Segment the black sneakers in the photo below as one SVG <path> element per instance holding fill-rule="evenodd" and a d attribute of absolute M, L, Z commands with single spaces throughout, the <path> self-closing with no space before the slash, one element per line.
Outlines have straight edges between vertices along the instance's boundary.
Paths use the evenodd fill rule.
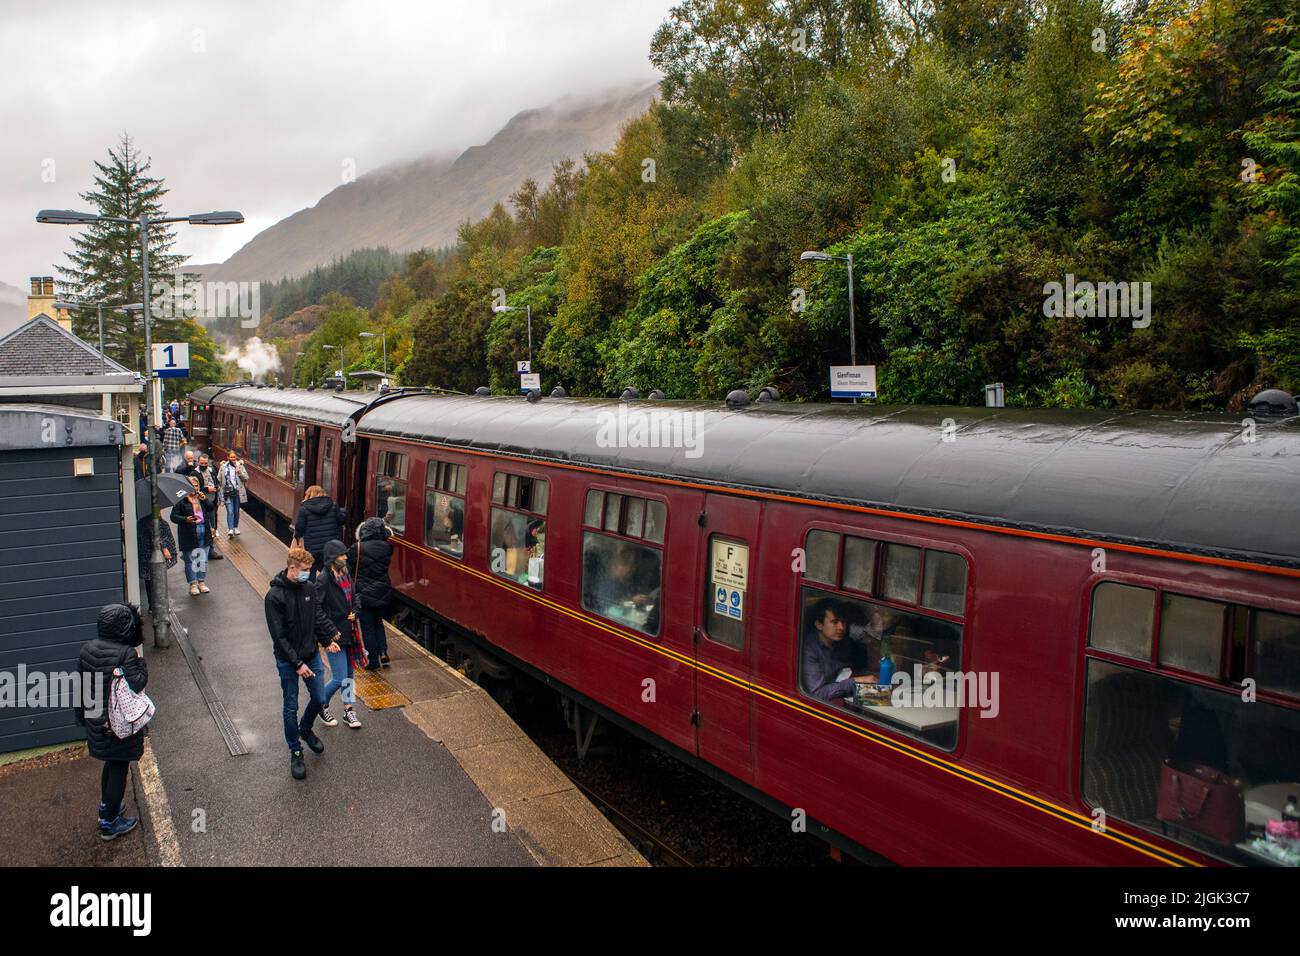
<path fill-rule="evenodd" d="M 390 666 L 390 661 L 389 657 L 387 653 L 380 653 L 379 660 L 382 666 L 386 667 Z"/>
<path fill-rule="evenodd" d="M 323 707 L 320 712 L 320 718 L 323 725 L 329 727 L 334 727 L 338 725 L 338 720 L 333 716 L 328 707 Z"/>
<path fill-rule="evenodd" d="M 307 730 L 300 733 L 301 740 L 315 753 L 319 754 L 323 753 L 325 748 L 323 743 L 312 730 Z"/>
<path fill-rule="evenodd" d="M 299 780 L 304 779 L 306 775 L 305 765 L 303 757 L 303 752 L 300 750 L 291 751 L 290 762 L 290 769 L 292 777 Z"/>

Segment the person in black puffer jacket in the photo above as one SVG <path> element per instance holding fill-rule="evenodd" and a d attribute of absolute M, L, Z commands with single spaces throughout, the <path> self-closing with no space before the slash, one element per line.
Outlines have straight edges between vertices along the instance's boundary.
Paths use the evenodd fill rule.
<path fill-rule="evenodd" d="M 295 543 L 310 552 L 315 560 L 310 574 L 313 581 L 323 565 L 323 555 L 325 546 L 329 541 L 342 538 L 342 531 L 347 512 L 330 499 L 322 487 L 315 484 L 306 490 L 303 502 L 297 514 L 294 526 Z"/>
<path fill-rule="evenodd" d="M 366 669 L 372 670 L 389 664 L 383 614 L 391 599 L 392 592 L 389 571 L 393 549 L 388 539 L 391 533 L 381 518 L 371 517 L 362 522 L 357 533 L 358 542 L 347 552 L 348 567 L 352 574 L 360 607 L 359 616 L 363 638 L 369 659 Z"/>
<path fill-rule="evenodd" d="M 295 779 L 303 779 L 306 773 L 301 747 L 304 742 L 317 754 L 324 752 L 324 745 L 314 733 L 313 724 L 324 705 L 324 663 L 318 650 L 323 646 L 328 653 L 338 652 L 338 630 L 325 613 L 309 580 L 312 556 L 302 548 L 294 547 L 288 550 L 287 566 L 272 579 L 264 600 L 264 610 L 282 690 L 284 734 L 290 751 L 290 772 Z M 299 678 L 306 684 L 310 699 L 300 720 L 297 714 Z"/>
<path fill-rule="evenodd" d="M 134 605 L 115 604 L 102 607 L 97 622 L 97 636 L 83 644 L 79 656 L 79 672 L 98 683 L 97 690 L 99 705 L 92 714 L 79 706 L 75 708 L 76 721 L 85 727 L 90 756 L 105 762 L 101 776 L 101 802 L 99 806 L 99 829 L 101 838 L 107 842 L 135 828 L 138 819 L 121 814 L 129 763 L 143 756 L 145 729 L 120 740 L 109 725 L 108 706 L 114 675 L 121 674 L 132 691 L 141 692 L 148 682 L 147 662 L 135 651 L 143 642 L 142 623 L 138 609 Z"/>

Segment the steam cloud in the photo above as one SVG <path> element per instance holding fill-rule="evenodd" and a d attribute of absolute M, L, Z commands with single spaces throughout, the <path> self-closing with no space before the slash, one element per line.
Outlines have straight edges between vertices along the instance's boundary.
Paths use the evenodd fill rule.
<path fill-rule="evenodd" d="M 259 380 L 269 373 L 281 370 L 281 362 L 276 349 L 255 335 L 239 346 L 228 350 L 221 354 L 220 361 L 233 361 L 240 369 L 249 373 L 254 380 Z"/>

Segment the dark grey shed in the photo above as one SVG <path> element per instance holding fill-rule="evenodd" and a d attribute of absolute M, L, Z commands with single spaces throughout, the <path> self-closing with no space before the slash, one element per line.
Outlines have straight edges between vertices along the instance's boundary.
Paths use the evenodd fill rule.
<path fill-rule="evenodd" d="M 81 643 L 94 636 L 100 607 L 124 601 L 124 559 L 119 459 L 123 425 L 107 418 L 61 406 L 0 404 L 0 671 L 16 676 L 21 665 L 27 673 L 75 673 Z M 3 707 L 0 711 L 0 752 L 74 740 L 84 736 L 69 707 Z M 77 477 L 78 461 L 93 469 L 93 474 Z"/>

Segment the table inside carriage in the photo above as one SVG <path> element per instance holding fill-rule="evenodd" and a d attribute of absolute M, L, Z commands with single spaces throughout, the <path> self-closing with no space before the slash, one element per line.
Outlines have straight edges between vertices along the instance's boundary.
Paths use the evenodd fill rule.
<path fill-rule="evenodd" d="M 929 731 L 957 724 L 959 716 L 959 707 L 929 706 L 923 703 L 923 687 L 913 687 L 906 689 L 868 685 L 862 696 L 842 698 L 847 709 L 897 722 L 917 731 Z M 898 694 L 898 703 L 893 699 Z"/>

